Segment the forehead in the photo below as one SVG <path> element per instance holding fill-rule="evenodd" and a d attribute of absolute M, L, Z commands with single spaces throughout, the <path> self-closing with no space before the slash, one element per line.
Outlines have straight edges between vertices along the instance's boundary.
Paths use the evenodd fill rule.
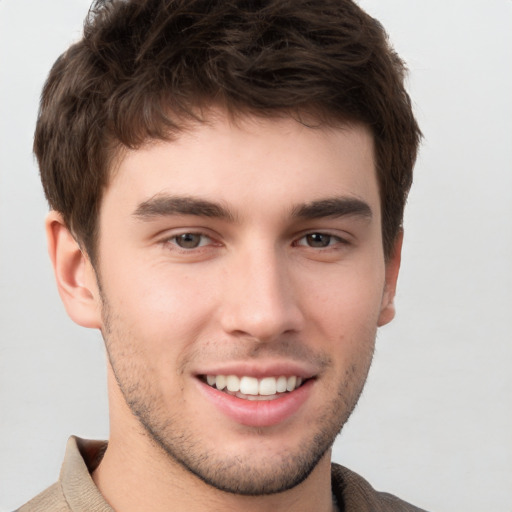
<path fill-rule="evenodd" d="M 103 199 L 102 211 L 108 204 L 134 209 L 139 204 L 159 194 L 195 196 L 227 204 L 243 212 L 254 212 L 280 204 L 284 208 L 332 196 L 344 196 L 356 198 L 378 206 L 379 201 L 374 159 L 373 137 L 368 129 L 361 125 L 309 127 L 289 117 L 277 118 L 266 118 L 247 116 L 234 120 L 220 111 L 203 123 L 196 123 L 171 141 L 152 141 L 135 150 L 126 150 L 121 154 Z"/>

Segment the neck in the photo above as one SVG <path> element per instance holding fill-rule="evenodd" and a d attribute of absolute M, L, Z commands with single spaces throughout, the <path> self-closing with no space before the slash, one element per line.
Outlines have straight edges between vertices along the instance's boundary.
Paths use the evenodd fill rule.
<path fill-rule="evenodd" d="M 103 461 L 93 475 L 95 483 L 106 500 L 116 512 L 133 512 L 150 508 L 153 512 L 166 512 L 170 510 L 177 510 L 191 512 L 208 511 L 237 512 L 241 510 L 248 512 L 265 512 L 269 510 L 276 512 L 293 510 L 297 512 L 309 512 L 313 510 L 320 512 L 331 512 L 335 509 L 332 500 L 330 470 L 324 479 L 319 477 L 324 471 L 325 464 L 322 460 L 310 476 L 297 487 L 281 493 L 265 496 L 243 496 L 227 493 L 213 488 L 186 471 L 168 464 L 165 472 L 159 471 L 160 464 L 140 464 L 141 460 L 134 461 L 123 456 L 119 459 L 115 449 L 112 445 L 107 450 Z"/>
<path fill-rule="evenodd" d="M 176 510 L 191 512 L 208 511 L 232 512 L 242 510 L 246 512 L 280 511 L 308 512 L 312 510 L 320 512 L 330 512 L 334 510 L 332 499 L 330 467 L 330 452 L 326 453 L 309 476 L 299 485 L 287 491 L 270 495 L 254 496 L 245 496 L 224 492 L 205 483 L 182 466 L 160 448 L 148 435 L 140 424 L 129 412 L 124 400 L 119 396 L 111 397 L 111 430 L 109 444 L 101 463 L 92 475 L 94 482 L 111 507 L 118 512 L 132 512 L 147 509 L 157 512 Z"/>

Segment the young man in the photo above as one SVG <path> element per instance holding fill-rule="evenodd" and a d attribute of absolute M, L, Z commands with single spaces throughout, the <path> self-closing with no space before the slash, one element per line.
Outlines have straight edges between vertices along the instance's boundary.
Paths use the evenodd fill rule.
<path fill-rule="evenodd" d="M 409 511 L 420 510 L 390 495 L 374 491 L 363 478 L 329 461 L 331 446 L 356 404 L 370 367 L 377 328 L 391 321 L 402 239 L 401 223 L 420 135 L 403 83 L 404 66 L 390 48 L 381 25 L 348 0 L 284 1 L 116 0 L 93 5 L 82 38 L 55 63 L 43 92 L 34 145 L 51 210 L 46 223 L 50 253 L 60 294 L 70 317 L 80 325 L 101 330 L 107 347 L 111 428 L 109 444 L 70 438 L 59 482 L 18 510 L 92 511 L 181 510 Z"/>

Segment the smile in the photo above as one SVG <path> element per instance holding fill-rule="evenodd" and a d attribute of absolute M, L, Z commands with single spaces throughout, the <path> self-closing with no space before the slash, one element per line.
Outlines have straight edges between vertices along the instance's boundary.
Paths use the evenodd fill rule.
<path fill-rule="evenodd" d="M 303 383 L 303 378 L 295 376 L 264 377 L 260 379 L 248 376 L 224 375 L 206 375 L 206 383 L 211 387 L 242 399 L 251 400 L 273 400 L 299 388 Z"/>

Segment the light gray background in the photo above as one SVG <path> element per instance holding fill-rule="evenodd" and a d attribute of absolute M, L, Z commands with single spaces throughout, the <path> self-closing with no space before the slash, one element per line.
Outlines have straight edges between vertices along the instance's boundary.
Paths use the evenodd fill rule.
<path fill-rule="evenodd" d="M 512 2 L 508 0 L 363 0 L 360 4 L 384 23 L 398 52 L 409 62 L 410 89 L 425 139 L 406 216 L 406 241 L 397 301 L 398 316 L 393 324 L 381 330 L 372 372 L 360 405 L 335 446 L 334 459 L 365 475 L 374 485 L 433 511 L 512 512 L 512 101 Z M 90 0 L 0 0 L 0 510 L 13 508 L 56 480 L 68 434 L 106 438 L 108 427 L 102 342 L 99 335 L 76 326 L 67 318 L 58 298 L 46 253 L 43 226 L 46 208 L 30 148 L 40 89 L 53 60 L 78 36 Z"/>

